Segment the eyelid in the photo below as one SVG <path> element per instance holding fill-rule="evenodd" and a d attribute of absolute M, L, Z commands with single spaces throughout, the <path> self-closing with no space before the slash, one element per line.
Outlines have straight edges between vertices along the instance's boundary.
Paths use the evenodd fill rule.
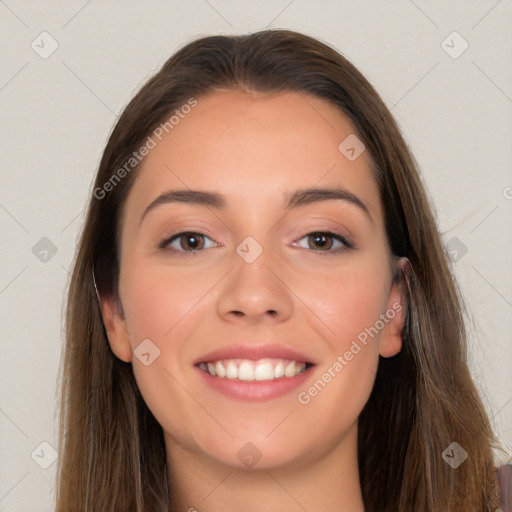
<path fill-rule="evenodd" d="M 357 244 L 350 230 L 338 222 L 334 222 L 322 217 L 315 218 L 314 217 L 307 220 L 304 226 L 301 226 L 299 233 L 300 233 L 300 237 L 295 236 L 295 241 L 296 241 L 312 233 L 322 233 L 334 235 L 345 241 L 350 247 L 355 249 Z"/>
<path fill-rule="evenodd" d="M 203 237 L 210 240 L 216 244 L 216 247 L 220 245 L 212 238 L 206 234 L 196 230 L 181 229 L 181 230 L 171 233 L 169 233 L 163 236 L 158 243 L 158 248 L 162 250 L 167 250 L 186 255 L 193 254 L 204 251 L 204 249 L 187 251 L 179 249 L 168 249 L 171 243 L 179 240 L 182 236 L 187 235 L 198 235 L 199 237 Z"/>
<path fill-rule="evenodd" d="M 351 250 L 355 249 L 353 242 L 346 236 L 330 229 L 314 229 L 307 232 L 293 243 L 295 245 L 299 241 L 305 238 L 314 234 L 321 234 L 326 235 L 336 241 L 342 244 L 342 246 L 334 249 L 329 249 L 327 250 L 304 248 L 315 253 L 330 254 L 337 254 L 343 251 Z"/>

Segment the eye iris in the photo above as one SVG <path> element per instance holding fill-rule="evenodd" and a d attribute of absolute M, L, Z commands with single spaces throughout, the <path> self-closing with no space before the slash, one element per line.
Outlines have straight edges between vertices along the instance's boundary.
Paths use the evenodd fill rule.
<path fill-rule="evenodd" d="M 330 248 L 332 245 L 332 241 L 331 237 L 321 233 L 313 233 L 308 236 L 309 241 L 313 241 L 314 245 L 320 246 L 320 248 L 325 249 L 327 244 L 327 248 Z M 326 239 L 331 239 L 331 243 L 326 243 Z"/>
<path fill-rule="evenodd" d="M 183 249 L 196 250 L 202 247 L 201 243 L 202 239 L 202 237 L 192 233 L 190 233 L 182 235 L 182 243 L 181 244 Z M 184 239 L 186 243 L 183 243 Z M 188 243 L 191 241 L 192 239 L 192 243 Z M 199 245 L 200 247 L 197 246 Z"/>

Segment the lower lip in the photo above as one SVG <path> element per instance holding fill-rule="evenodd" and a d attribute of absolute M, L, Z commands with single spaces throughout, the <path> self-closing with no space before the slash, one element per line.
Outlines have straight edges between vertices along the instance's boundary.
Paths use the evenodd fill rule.
<path fill-rule="evenodd" d="M 256 401 L 263 401 L 273 399 L 284 395 L 299 387 L 310 377 L 313 367 L 308 368 L 307 370 L 293 377 L 283 377 L 271 380 L 257 381 L 245 381 L 237 379 L 222 378 L 213 376 L 198 367 L 195 367 L 206 384 L 215 390 L 229 397 L 237 399 Z"/>

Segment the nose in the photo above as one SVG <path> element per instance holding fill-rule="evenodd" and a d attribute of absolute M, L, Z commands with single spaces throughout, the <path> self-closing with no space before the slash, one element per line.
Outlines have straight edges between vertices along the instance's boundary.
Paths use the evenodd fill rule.
<path fill-rule="evenodd" d="M 252 263 L 246 262 L 235 253 L 234 258 L 235 267 L 228 275 L 219 293 L 217 306 L 220 317 L 231 322 L 242 323 L 252 325 L 262 322 L 272 322 L 277 323 L 285 321 L 292 315 L 293 307 L 293 293 L 287 284 L 284 273 L 276 263 L 269 260 L 266 250 Z"/>

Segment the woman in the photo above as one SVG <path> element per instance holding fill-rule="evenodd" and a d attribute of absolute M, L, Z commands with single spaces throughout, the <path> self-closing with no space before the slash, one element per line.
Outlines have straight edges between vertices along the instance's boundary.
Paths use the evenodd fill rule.
<path fill-rule="evenodd" d="M 497 444 L 467 366 L 465 333 L 459 297 L 417 167 L 390 113 L 368 81 L 338 52 L 313 38 L 287 30 L 270 30 L 242 36 L 211 36 L 192 41 L 173 55 L 127 106 L 110 136 L 97 175 L 69 289 L 62 403 L 57 511 L 278 510 L 398 512 L 495 511 L 497 504 L 492 448 Z"/>

